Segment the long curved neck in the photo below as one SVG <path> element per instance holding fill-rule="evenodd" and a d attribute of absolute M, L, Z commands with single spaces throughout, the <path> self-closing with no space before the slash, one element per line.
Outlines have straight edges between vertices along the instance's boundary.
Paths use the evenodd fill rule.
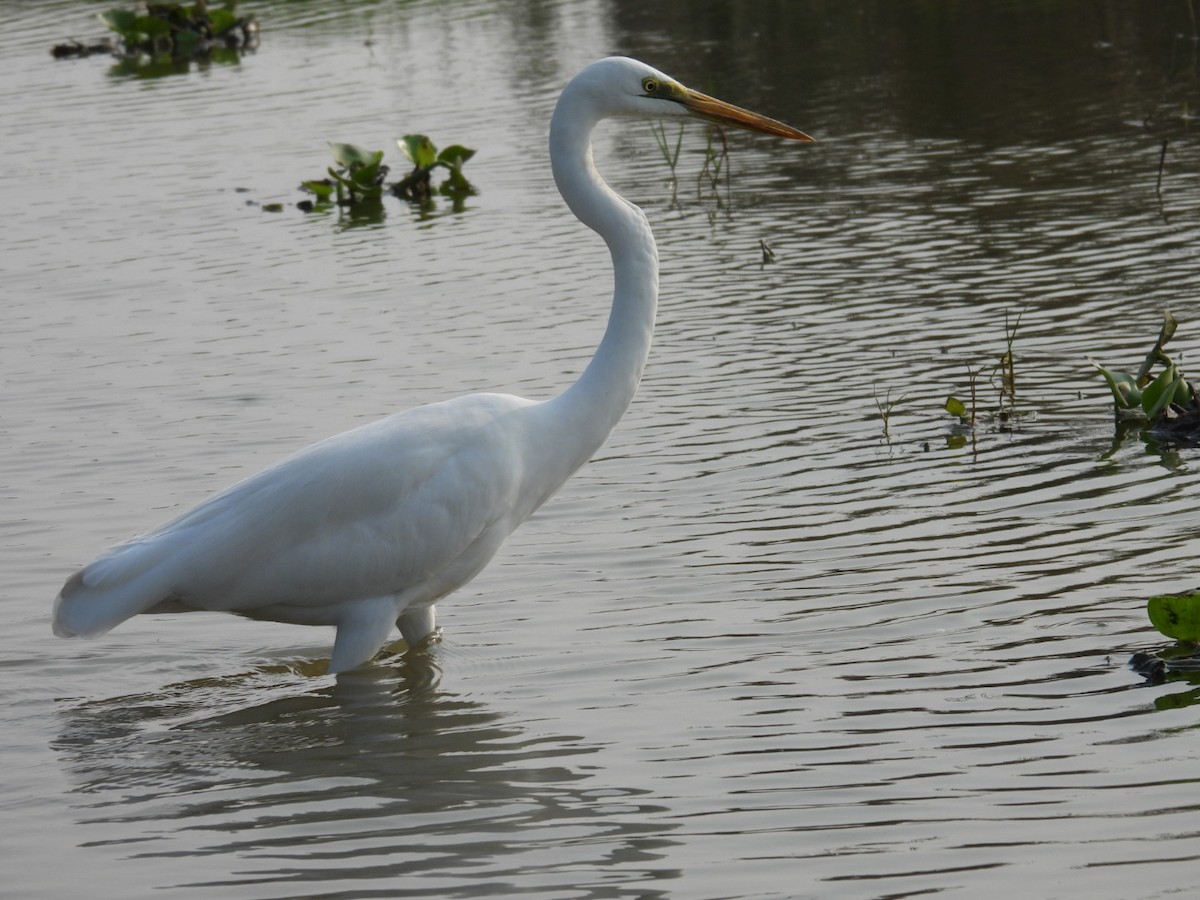
<path fill-rule="evenodd" d="M 593 163 L 590 136 L 599 117 L 587 102 L 575 102 L 568 88 L 556 108 L 550 127 L 550 154 L 556 186 L 574 215 L 604 239 L 611 253 L 614 275 L 613 301 L 605 333 L 591 361 L 577 381 L 562 394 L 544 404 L 556 427 L 562 461 L 570 466 L 564 477 L 588 460 L 602 444 L 627 409 L 635 393 L 649 353 L 657 305 L 658 279 L 657 249 L 648 223 L 642 211 L 615 193 L 600 177 Z"/>

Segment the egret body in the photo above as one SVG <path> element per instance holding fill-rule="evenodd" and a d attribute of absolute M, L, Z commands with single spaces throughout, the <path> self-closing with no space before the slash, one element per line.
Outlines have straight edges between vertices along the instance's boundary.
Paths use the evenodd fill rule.
<path fill-rule="evenodd" d="M 652 118 L 689 116 L 797 140 L 812 139 L 789 126 L 692 91 L 649 66 L 627 58 L 607 58 L 588 66 L 566 85 L 551 119 L 549 147 L 555 183 L 573 214 L 605 240 L 611 253 L 615 286 L 607 328 L 592 360 L 577 381 L 557 397 L 541 402 L 499 393 L 474 394 L 411 409 L 319 442 L 208 499 L 157 530 L 113 548 L 69 578 L 53 604 L 53 629 L 59 636 L 98 635 L 139 613 L 210 610 L 287 623 L 337 626 L 329 671 L 340 672 L 366 663 L 381 649 L 395 624 L 411 648 L 435 631 L 435 603 L 479 574 L 509 534 L 557 490 L 601 446 L 632 400 L 649 352 L 657 300 L 657 250 L 644 213 L 610 189 L 593 166 L 590 135 L 598 121 L 612 116 Z"/>

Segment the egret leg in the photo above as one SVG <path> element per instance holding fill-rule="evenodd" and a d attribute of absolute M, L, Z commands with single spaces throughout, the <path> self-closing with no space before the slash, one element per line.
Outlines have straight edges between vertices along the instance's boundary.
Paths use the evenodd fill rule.
<path fill-rule="evenodd" d="M 406 609 L 399 617 L 396 623 L 410 651 L 433 633 L 436 627 L 436 611 L 434 605 Z"/>
<path fill-rule="evenodd" d="M 371 660 L 387 640 L 395 618 L 396 601 L 389 596 L 360 600 L 345 610 L 338 624 L 335 642 L 329 666 L 329 673 L 336 673 L 355 668 Z"/>

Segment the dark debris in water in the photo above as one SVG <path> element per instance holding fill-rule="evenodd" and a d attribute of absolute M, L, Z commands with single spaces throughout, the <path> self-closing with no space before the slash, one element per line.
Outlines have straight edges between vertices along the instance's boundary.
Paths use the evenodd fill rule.
<path fill-rule="evenodd" d="M 51 50 L 51 55 L 57 59 L 86 57 L 95 54 L 102 54 L 111 55 L 115 50 L 113 43 L 107 38 L 101 38 L 88 43 L 81 42 L 73 39 L 61 44 L 54 45 Z"/>
<path fill-rule="evenodd" d="M 1200 647 L 1177 645 L 1162 651 L 1136 651 L 1130 658 L 1128 666 L 1152 684 L 1161 684 L 1173 680 L 1182 680 L 1192 682 L 1200 682 Z"/>
<path fill-rule="evenodd" d="M 1188 447 L 1200 447 L 1200 398 L 1193 396 L 1186 405 L 1170 404 L 1157 422 L 1153 424 L 1149 430 L 1150 435 L 1160 442 L 1175 446 Z"/>

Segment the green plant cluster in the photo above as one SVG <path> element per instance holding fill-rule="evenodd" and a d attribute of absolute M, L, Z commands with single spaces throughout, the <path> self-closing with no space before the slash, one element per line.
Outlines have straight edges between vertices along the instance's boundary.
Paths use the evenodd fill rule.
<path fill-rule="evenodd" d="M 377 201 L 382 197 L 383 181 L 390 169 L 382 164 L 384 151 L 367 151 L 354 145 L 341 143 L 331 143 L 330 147 L 337 167 L 328 167 L 329 178 L 306 181 L 300 187 L 316 196 L 319 202 L 330 202 L 335 196 L 339 205 L 353 206 L 370 200 Z"/>
<path fill-rule="evenodd" d="M 1094 360 L 1088 359 L 1105 380 L 1113 397 L 1114 413 L 1118 419 L 1145 423 L 1151 431 L 1162 436 L 1194 440 L 1200 433 L 1200 400 L 1194 387 L 1183 375 L 1176 363 L 1165 352 L 1165 347 L 1177 331 L 1177 321 L 1168 310 L 1158 337 L 1136 374 L 1106 368 Z"/>
<path fill-rule="evenodd" d="M 1159 684 L 1169 681 L 1184 681 L 1195 685 L 1200 683 L 1200 590 L 1186 593 L 1155 596 L 1148 599 L 1146 611 L 1152 625 L 1163 635 L 1176 641 L 1174 645 L 1162 648 L 1135 652 L 1129 662 L 1130 667 L 1152 683 Z M 1182 698 L 1186 705 L 1200 701 L 1200 697 L 1194 689 Z"/>
<path fill-rule="evenodd" d="M 449 176 L 437 187 L 437 193 L 452 198 L 461 198 L 474 193 L 474 189 L 462 172 L 462 166 L 473 157 L 476 151 L 457 144 L 449 146 L 439 151 L 426 135 L 410 134 L 396 142 L 414 167 L 406 177 L 392 187 L 393 193 L 402 199 L 424 204 L 430 199 L 432 191 L 431 174 L 435 168 L 444 168 Z"/>
<path fill-rule="evenodd" d="M 166 54 L 176 58 L 192 58 L 205 55 L 215 47 L 231 48 L 251 46 L 257 43 L 258 26 L 252 18 L 239 16 L 237 12 L 237 0 L 229 0 L 222 6 L 210 9 L 204 0 L 198 0 L 194 4 L 174 3 L 148 3 L 133 9 L 115 8 L 101 14 L 100 18 L 119 37 L 125 53 L 129 55 L 144 53 L 154 56 Z"/>
<path fill-rule="evenodd" d="M 384 152 L 366 150 L 355 145 L 340 143 L 330 143 L 335 165 L 328 168 L 328 178 L 304 181 L 300 187 L 315 196 L 317 204 L 335 203 L 347 207 L 378 207 L 385 191 L 424 208 L 430 206 L 434 193 L 451 198 L 457 205 L 476 191 L 461 171 L 463 166 L 477 151 L 456 144 L 439 151 L 426 135 L 409 134 L 396 142 L 413 166 L 411 172 L 399 181 L 388 186 L 384 183 L 390 168 L 383 164 Z M 434 189 L 430 174 L 438 168 L 445 169 L 449 176 Z M 311 204 L 303 208 L 316 208 Z"/>

